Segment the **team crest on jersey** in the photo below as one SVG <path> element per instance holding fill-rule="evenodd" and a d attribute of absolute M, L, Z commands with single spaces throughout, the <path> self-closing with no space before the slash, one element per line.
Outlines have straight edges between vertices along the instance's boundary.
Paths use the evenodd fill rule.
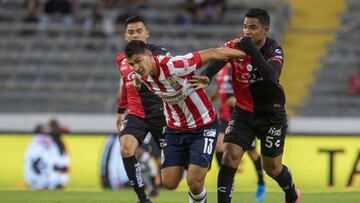
<path fill-rule="evenodd" d="M 253 66 L 250 64 L 249 63 L 246 67 L 249 72 L 251 72 L 253 70 Z"/>
<path fill-rule="evenodd" d="M 175 89 L 176 90 L 178 90 L 182 88 L 181 86 L 173 76 L 170 76 L 166 78 L 169 83 L 170 83 L 171 87 Z"/>

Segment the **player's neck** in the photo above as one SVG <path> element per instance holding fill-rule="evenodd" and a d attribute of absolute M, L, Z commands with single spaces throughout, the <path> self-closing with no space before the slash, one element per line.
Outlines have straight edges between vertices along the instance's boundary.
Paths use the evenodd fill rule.
<path fill-rule="evenodd" d="M 260 50 L 264 45 L 266 41 L 266 37 L 264 38 L 263 39 L 258 41 L 255 45 L 258 50 Z"/>

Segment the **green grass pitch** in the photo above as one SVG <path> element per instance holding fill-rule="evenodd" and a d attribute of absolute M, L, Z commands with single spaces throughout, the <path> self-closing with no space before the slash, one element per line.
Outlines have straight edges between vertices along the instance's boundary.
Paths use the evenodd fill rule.
<path fill-rule="evenodd" d="M 112 191 L 87 192 L 79 191 L 0 191 L 0 202 L 3 203 L 136 203 L 135 193 L 128 189 L 114 192 Z M 356 203 L 360 202 L 360 192 L 344 192 L 342 193 L 307 193 L 303 194 L 302 203 Z M 155 203 L 187 203 L 187 192 L 181 192 L 162 190 L 160 196 L 152 200 Z M 239 192 L 235 192 L 233 196 L 233 203 L 253 203 L 255 202 L 253 193 Z M 268 193 L 263 203 L 283 203 L 283 193 Z M 211 191 L 208 195 L 208 203 L 216 203 L 216 193 Z"/>

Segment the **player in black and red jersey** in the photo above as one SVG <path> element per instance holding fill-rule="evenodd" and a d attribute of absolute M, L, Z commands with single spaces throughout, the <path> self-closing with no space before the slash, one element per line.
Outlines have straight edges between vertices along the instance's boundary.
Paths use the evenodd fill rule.
<path fill-rule="evenodd" d="M 220 167 L 222 159 L 224 147 L 223 141 L 224 137 L 228 124 L 231 119 L 231 113 L 236 105 L 236 98 L 234 97 L 232 84 L 231 77 L 232 77 L 231 64 L 227 63 L 220 71 L 217 75 L 216 80 L 216 88 L 211 97 L 212 102 L 217 99 L 219 100 L 219 118 L 220 126 L 217 144 L 216 145 L 216 159 Z M 251 148 L 247 152 L 252 161 L 253 161 L 258 179 L 257 188 L 255 195 L 256 202 L 262 201 L 265 197 L 265 187 L 264 176 L 261 164 L 261 160 L 260 156 L 256 151 L 256 137 L 251 144 Z"/>
<path fill-rule="evenodd" d="M 284 142 L 286 135 L 287 121 L 285 109 L 285 97 L 283 89 L 279 83 L 279 79 L 283 63 L 283 51 L 280 45 L 274 40 L 267 36 L 269 31 L 270 19 L 268 12 L 262 9 L 257 8 L 249 10 L 246 14 L 244 21 L 243 33 L 244 37 L 237 37 L 225 43 L 224 47 L 237 48 L 244 51 L 248 56 L 243 60 L 233 60 L 230 62 L 232 67 L 232 81 L 234 92 L 237 102 L 230 121 L 224 139 L 224 153 L 220 170 L 218 176 L 218 203 L 230 203 L 233 189 L 234 176 L 245 151 L 250 149 L 254 138 L 257 137 L 261 142 L 261 155 L 263 167 L 267 174 L 271 177 L 278 183 L 285 193 L 285 203 L 298 203 L 301 195 L 300 191 L 296 190 L 290 171 L 286 166 L 282 164 L 282 157 L 284 146 Z M 194 77 L 192 81 L 194 86 L 201 88 L 208 84 L 210 78 L 216 74 L 226 63 L 221 61 L 210 64 L 203 74 L 207 76 Z"/>
<path fill-rule="evenodd" d="M 139 90 L 135 89 L 132 83 L 135 75 L 125 56 L 123 51 L 116 56 L 116 62 L 122 77 L 122 88 L 118 106 L 117 126 L 120 133 L 121 156 L 122 156 L 125 169 L 129 179 L 129 181 L 137 195 L 140 203 L 145 203 L 150 202 L 145 192 L 145 187 L 141 172 L 140 164 L 135 156 L 136 151 L 143 141 L 149 131 L 160 148 L 163 137 L 163 133 L 166 123 L 163 111 L 164 111 L 162 100 L 148 89 L 145 85 L 141 85 Z M 146 43 L 149 36 L 149 32 L 143 19 L 137 16 L 129 17 L 125 22 L 125 30 L 124 37 L 127 42 L 134 40 L 140 40 Z M 155 55 L 169 55 L 169 53 L 162 47 L 150 44 L 147 44 L 147 48 Z M 124 119 L 124 113 L 127 108 L 127 113 Z"/>

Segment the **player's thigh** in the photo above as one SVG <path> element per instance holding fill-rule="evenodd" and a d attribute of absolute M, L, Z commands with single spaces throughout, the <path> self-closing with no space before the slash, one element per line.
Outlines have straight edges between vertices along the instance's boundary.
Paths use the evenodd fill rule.
<path fill-rule="evenodd" d="M 216 152 L 223 152 L 223 147 L 224 141 L 223 143 L 226 128 L 227 128 L 228 121 L 227 121 L 224 119 L 220 119 L 219 124 L 219 130 L 217 142 L 216 147 Z"/>
<path fill-rule="evenodd" d="M 261 156 L 262 160 L 262 164 L 263 168 L 269 176 L 273 177 L 273 178 L 277 177 L 280 173 L 282 169 L 282 154 L 279 155 L 275 157 L 269 157 L 265 155 L 263 155 Z"/>
<path fill-rule="evenodd" d="M 180 136 L 177 131 L 173 129 L 167 129 L 165 132 L 164 146 L 163 146 L 161 158 L 161 168 L 164 169 L 168 167 L 179 166 L 183 167 L 187 167 L 188 162 L 189 158 L 189 151 L 187 146 L 185 142 L 186 137 L 180 134 Z"/>
<path fill-rule="evenodd" d="M 139 146 L 142 143 L 145 138 L 147 133 L 148 133 L 147 123 L 146 123 L 145 119 L 129 114 L 124 118 L 124 119 L 121 131 L 120 132 L 120 139 L 121 141 L 122 137 L 126 135 L 126 137 L 130 136 L 129 135 L 133 137 L 137 140 Z M 126 139 L 130 139 L 130 138 L 126 138 Z"/>
<path fill-rule="evenodd" d="M 247 151 L 248 154 L 252 160 L 256 160 L 258 159 L 260 155 L 257 153 L 256 148 L 256 138 L 254 138 L 251 148 L 248 150 Z"/>
<path fill-rule="evenodd" d="M 282 154 L 284 149 L 285 141 L 287 126 L 287 121 L 285 112 L 281 112 L 277 113 L 273 113 L 265 115 L 258 116 L 256 120 L 256 127 L 258 130 L 257 134 L 261 142 L 261 154 L 270 157 L 276 157 Z"/>
<path fill-rule="evenodd" d="M 168 167 L 161 169 L 161 177 L 163 185 L 168 189 L 176 189 L 179 183 L 182 179 L 184 173 L 184 169 L 186 169 L 182 166 L 170 166 L 172 167 Z"/>
<path fill-rule="evenodd" d="M 233 168 L 237 168 L 238 167 L 245 152 L 239 145 L 231 143 L 225 143 L 224 146 L 224 151 L 222 161 L 222 163 Z"/>
<path fill-rule="evenodd" d="M 135 152 L 139 145 L 137 140 L 133 135 L 129 134 L 124 134 L 124 135 L 120 137 L 120 150 L 122 157 L 127 157 L 132 156 L 136 153 Z"/>
<path fill-rule="evenodd" d="M 216 152 L 223 152 L 224 148 L 224 144 L 223 140 L 224 138 L 224 133 L 221 133 L 221 131 L 218 135 L 216 147 Z"/>
<path fill-rule="evenodd" d="M 197 166 L 199 165 L 190 164 L 188 168 L 187 181 L 187 182 L 190 187 L 201 188 L 203 187 L 206 175 L 208 171 L 208 169 L 203 167 Z"/>
<path fill-rule="evenodd" d="M 148 125 L 149 131 L 150 131 L 155 142 L 159 149 L 161 149 L 163 148 L 164 138 L 164 134 L 166 127 L 166 121 L 164 116 L 161 116 L 161 117 L 150 119 L 148 119 Z"/>
<path fill-rule="evenodd" d="M 252 144 L 255 137 L 254 131 L 253 127 L 248 124 L 251 123 L 253 118 L 253 114 L 250 112 L 246 112 L 236 107 L 232 113 L 232 117 L 228 124 L 227 128 L 225 132 L 224 141 L 225 144 L 228 143 L 234 144 L 239 146 L 240 147 L 245 151 L 252 148 Z"/>
<path fill-rule="evenodd" d="M 216 147 L 218 126 L 218 121 L 216 120 L 211 124 L 196 131 L 192 132 L 188 132 L 189 140 L 190 145 L 189 148 L 190 153 L 189 164 L 192 164 L 197 165 L 203 168 L 208 168 L 212 160 L 213 155 Z"/>

